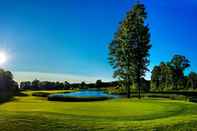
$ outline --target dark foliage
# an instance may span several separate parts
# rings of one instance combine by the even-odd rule
[[[192,96],[194,97],[189,97],[189,101],[192,102],[193,102],[197,103],[197,96]]]
[[[184,74],[185,69],[186,69],[190,66],[190,62],[185,56],[179,55],[175,55],[170,62],[161,62],[160,65],[154,67],[152,72],[151,81],[151,91],[165,91],[188,90],[190,87],[187,86],[192,86],[192,88],[195,88],[197,77],[196,77],[195,73],[190,73],[189,77]]]
[[[19,91],[17,81],[16,83],[13,79],[13,76],[11,72],[10,71],[6,71],[2,69],[0,69],[0,102],[6,101],[10,99],[15,95],[19,92],[17,91]]]
[[[64,90],[71,89],[71,85],[66,81],[64,83],[62,82],[55,82],[45,81],[33,80],[35,81],[30,82],[32,81],[28,81],[22,82],[20,84],[20,89],[23,90]]]
[[[69,96],[57,95],[49,95],[48,98],[49,101],[64,101],[75,102],[79,102],[94,101],[98,101],[110,99],[113,97],[104,96],[100,97],[73,97]]]
[[[103,88],[114,87],[118,85],[118,82],[117,81],[109,82],[103,82],[100,80],[95,83],[87,83],[83,82],[79,83],[71,83],[65,82],[63,83],[59,82],[55,82],[43,81],[35,80],[31,82],[30,81],[22,82],[20,84],[20,89],[23,90],[61,90],[76,89],[80,89],[97,88]]]

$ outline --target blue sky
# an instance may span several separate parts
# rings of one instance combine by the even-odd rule
[[[108,45],[112,39],[114,34],[117,30],[118,24],[124,17],[126,13],[132,6],[133,0],[46,0],[0,0],[0,51],[5,51],[9,57],[7,63],[2,67],[14,71],[15,79],[20,80],[31,80],[36,78],[46,80],[62,80],[70,79],[93,81],[97,79],[112,80],[112,73],[113,71],[108,63]],[[175,54],[180,54],[184,55],[191,60],[192,67],[189,70],[197,71],[196,51],[197,47],[197,24],[197,2],[194,0],[180,0],[170,0],[149,2],[151,0],[144,0],[148,14],[148,21],[151,32],[151,42],[153,46],[150,52],[151,56],[150,69],[161,61],[167,61]],[[146,76],[149,77],[150,73]]]

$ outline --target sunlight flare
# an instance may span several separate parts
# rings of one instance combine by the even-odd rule
[[[2,64],[6,63],[7,59],[7,56],[5,52],[0,52],[0,65],[4,65]]]

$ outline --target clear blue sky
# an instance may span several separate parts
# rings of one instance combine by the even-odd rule
[[[72,75],[72,79],[92,79],[97,79],[112,80],[112,71],[111,67],[108,63],[108,44],[112,40],[113,36],[117,29],[118,23],[122,20],[126,13],[132,6],[133,0],[0,0],[0,51],[3,50],[9,55],[9,59],[4,68],[8,69],[14,72],[17,80],[23,80],[38,78],[40,74],[46,78],[50,75],[50,79],[58,80],[63,79],[68,79]],[[197,55],[196,51],[197,47],[197,4],[196,0],[164,0],[150,2],[150,0],[144,0],[148,14],[148,21],[151,31],[151,42],[153,46],[151,50],[151,57],[150,69],[161,61],[167,61],[175,54],[180,54],[184,55],[190,59],[192,63],[190,70],[197,71]],[[62,74],[62,78],[57,77],[58,74]],[[31,76],[33,72],[38,75]],[[56,75],[52,75],[54,72]]]

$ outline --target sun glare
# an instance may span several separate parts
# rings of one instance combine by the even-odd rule
[[[0,52],[0,65],[4,64],[6,62],[7,58],[6,54],[4,52]]]

